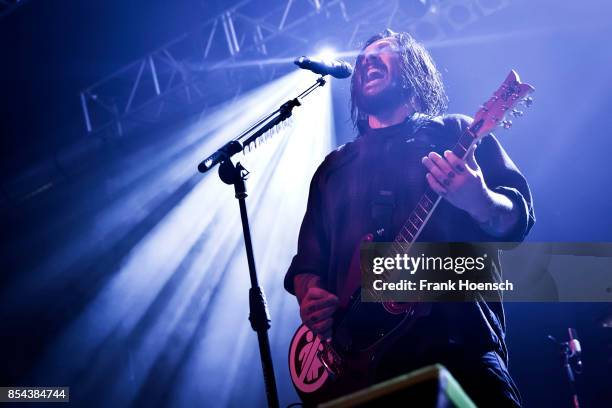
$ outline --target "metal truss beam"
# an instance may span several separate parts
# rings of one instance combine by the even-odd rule
[[[430,45],[454,35],[464,27],[507,6],[510,0],[499,0],[496,4],[484,0],[245,0],[204,23],[83,90],[80,95],[85,126],[89,134],[99,136],[84,138],[79,142],[51,154],[52,158],[1,185],[0,208],[15,206],[54,185],[59,175],[72,178],[85,171],[99,150],[101,160],[106,139],[193,113],[203,113],[207,107],[238,97],[242,92],[265,83],[295,67],[291,62],[294,57],[314,52],[323,47],[333,47],[341,52],[359,49],[360,41],[387,27],[399,31],[408,31]],[[417,17],[406,5],[411,2],[426,3],[427,12]]]
[[[244,0],[202,24],[193,31],[186,33],[83,90],[80,95],[85,127],[89,133],[106,129],[122,134],[126,123],[155,123],[173,112],[190,111],[185,107],[198,103],[215,104],[236,95],[236,91],[258,85],[292,68],[291,63],[269,65],[268,61],[288,59],[314,50],[324,43],[345,50],[356,49],[358,41],[386,27],[410,31],[425,39],[438,40],[507,5],[510,0],[500,0],[496,8],[487,7],[488,2],[479,0],[274,0],[265,3],[257,0]],[[411,2],[426,6],[426,14],[415,16],[407,5]],[[259,64],[243,64],[249,61],[259,61]]]
[[[267,2],[266,12],[261,12],[262,1],[244,0],[202,24],[194,30],[185,34],[83,90],[80,95],[85,127],[89,133],[108,130],[121,134],[124,130],[123,121],[152,123],[163,118],[168,111],[205,100],[211,104],[219,102],[229,95],[235,95],[239,86],[249,85],[243,73],[242,81],[237,81],[238,62],[248,60],[260,60],[290,56],[311,49],[315,39],[338,34],[338,25],[351,32],[356,24],[362,24],[378,15],[389,15],[385,11],[392,5],[396,4],[398,0],[353,1],[360,6],[348,7],[348,2],[341,0],[285,0]],[[250,81],[264,82],[283,72],[280,68],[262,64],[257,65],[256,75],[248,75]],[[225,88],[226,92],[219,93],[219,88]]]

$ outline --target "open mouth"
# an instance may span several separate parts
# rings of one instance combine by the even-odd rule
[[[381,67],[368,67],[367,72],[366,70],[365,78],[364,82],[367,83],[380,79],[384,78],[385,74],[385,69]]]

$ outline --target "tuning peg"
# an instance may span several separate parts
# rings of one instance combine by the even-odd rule
[[[505,129],[509,129],[511,128],[513,123],[512,122],[511,120],[504,120],[499,124]]]
[[[528,96],[524,98],[523,99],[521,102],[525,107],[530,107],[533,103],[533,98],[530,96]]]
[[[524,112],[516,109],[512,109],[511,114],[512,116],[516,117],[520,117],[524,115]]]

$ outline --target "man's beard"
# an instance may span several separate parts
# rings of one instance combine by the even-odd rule
[[[397,82],[393,82],[384,89],[377,93],[372,95],[364,95],[362,89],[359,89],[356,96],[356,104],[359,110],[369,115],[377,115],[387,110],[391,110],[402,104],[405,100],[404,90],[399,85]]]

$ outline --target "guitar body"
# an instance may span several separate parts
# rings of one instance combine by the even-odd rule
[[[289,356],[291,378],[297,392],[305,406],[314,406],[322,402],[330,400],[369,385],[368,376],[370,361],[370,355],[366,351],[347,354],[342,354],[343,370],[341,375],[332,375],[323,364],[321,355],[326,352],[320,338],[315,336],[305,325],[300,325],[292,340]]]
[[[360,260],[361,242],[372,242],[373,234],[367,234],[354,251],[346,284],[339,293],[340,305],[334,317],[333,337],[331,343],[326,343],[316,336],[304,325],[300,326],[292,339],[289,354],[290,371],[293,383],[303,402],[308,405],[314,405],[357,390],[373,384],[376,378],[376,368],[385,351],[410,328],[417,318],[426,315],[429,311],[429,304],[386,303],[360,302],[361,279]]]
[[[355,249],[344,285],[337,292],[340,301],[338,310],[335,316],[331,342],[323,342],[304,325],[300,326],[292,340],[289,353],[289,362],[291,378],[298,393],[306,405],[314,405],[357,390],[373,384],[377,377],[377,368],[386,351],[401,338],[407,338],[408,331],[419,318],[429,314],[431,307],[430,303],[361,302],[361,275],[360,252],[362,242],[370,242],[375,237],[369,233],[359,243]],[[535,89],[531,85],[521,83],[516,71],[512,71],[489,100],[478,110],[471,125],[460,136],[452,151],[464,161],[471,146],[498,125],[509,128],[513,122],[504,119],[507,112],[518,118],[523,113],[513,108],[522,101],[528,107],[531,103],[531,97],[524,98]],[[394,241],[400,248],[408,248],[416,241],[441,199],[433,190],[427,188],[414,210],[402,227]]]

